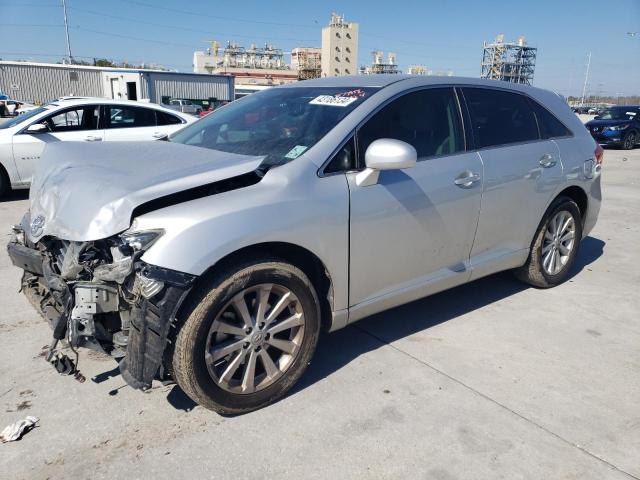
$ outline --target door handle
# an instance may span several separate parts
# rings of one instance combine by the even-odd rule
[[[555,166],[557,162],[556,161],[552,155],[547,153],[548,154],[545,154],[540,158],[539,163],[543,168],[549,168]]]
[[[462,188],[471,188],[474,184],[480,180],[480,175],[481,174],[469,171],[466,171],[461,173],[456,179],[455,177],[454,184]]]
[[[160,139],[164,138],[168,136],[168,134],[160,132],[156,132],[152,134],[152,136],[153,138]]]
[[[86,141],[102,141],[102,137],[94,136],[88,136],[83,139]]]

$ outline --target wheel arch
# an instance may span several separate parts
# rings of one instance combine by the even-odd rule
[[[271,241],[251,245],[240,248],[224,256],[206,270],[199,278],[196,283],[205,281],[218,272],[232,267],[241,261],[262,256],[275,256],[299,268],[310,280],[316,291],[321,309],[321,327],[325,330],[329,330],[332,323],[332,312],[334,308],[334,301],[333,282],[329,271],[324,263],[317,255],[306,248],[292,243],[279,241]]]
[[[566,188],[557,194],[550,203],[550,205],[554,203],[559,197],[563,196],[571,198],[578,206],[580,211],[581,217],[583,224],[586,218],[588,209],[588,198],[587,194],[583,188],[577,185],[573,185]]]

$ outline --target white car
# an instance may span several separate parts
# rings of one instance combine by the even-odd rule
[[[24,113],[10,120],[0,124],[0,196],[12,189],[28,188],[40,157],[47,143],[62,141],[84,141],[88,142],[111,141],[150,141],[162,139],[198,119],[193,116],[165,108],[155,104],[95,98],[84,98],[57,101]]]

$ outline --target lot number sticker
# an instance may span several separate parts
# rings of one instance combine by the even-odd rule
[[[309,102],[309,104],[316,105],[320,105],[341,107],[345,107],[358,100],[358,97],[344,96],[340,96],[322,95],[315,98]]]

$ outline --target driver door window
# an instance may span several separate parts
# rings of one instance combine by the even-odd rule
[[[452,88],[433,88],[409,93],[391,102],[375,114],[358,132],[358,144],[360,161],[364,166],[364,156],[367,148],[373,141],[382,138],[390,138],[404,141],[412,145],[416,149],[419,160],[425,158],[452,154],[464,150],[464,143],[462,130],[458,113],[458,105]]]
[[[84,106],[65,110],[57,113],[45,119],[44,122],[48,127],[50,132],[54,133],[65,132],[73,132],[91,130],[97,129],[99,117],[99,107],[95,106]]]

